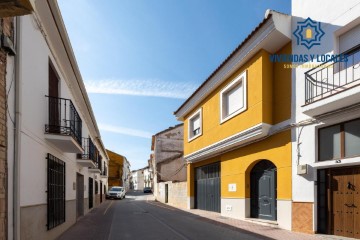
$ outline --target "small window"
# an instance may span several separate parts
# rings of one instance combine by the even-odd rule
[[[324,128],[319,130],[319,145],[320,161],[340,158],[341,144],[340,146],[341,137],[340,133],[341,135],[340,125],[335,125],[333,126]]]
[[[200,109],[196,111],[193,115],[189,117],[188,124],[188,140],[190,141],[202,135],[202,116],[201,107]]]
[[[344,131],[345,135],[344,142],[345,140],[344,147],[344,153],[345,157],[359,156],[360,154],[360,120],[356,120],[354,121],[348,122],[344,124]]]
[[[360,156],[360,119],[354,120],[319,129],[319,161],[329,160],[359,156]]]
[[[65,222],[65,162],[48,153],[47,156],[47,165],[48,163],[47,170],[47,228],[48,230],[52,229],[61,224]]]
[[[228,120],[246,110],[247,105],[246,102],[246,71],[241,74],[221,91],[220,96],[220,112],[221,116],[220,118],[222,123]]]

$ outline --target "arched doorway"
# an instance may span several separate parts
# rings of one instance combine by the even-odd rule
[[[276,207],[276,203],[277,193],[276,189],[277,181],[276,166],[271,162],[267,160],[262,160],[255,165],[251,171],[250,176],[250,184],[251,206],[251,217],[269,220],[277,220]]]

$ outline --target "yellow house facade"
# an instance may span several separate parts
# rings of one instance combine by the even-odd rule
[[[124,156],[121,155],[107,149],[108,150],[106,150],[109,157],[109,168],[108,185],[110,189],[113,186],[124,186],[123,180],[122,175],[123,177]]]
[[[271,61],[271,54],[291,54],[291,16],[272,11],[267,11],[265,18],[256,28],[210,76],[184,103],[175,113],[176,117],[184,123],[184,157],[187,162],[188,207],[218,212],[223,216],[241,219],[251,218],[257,221],[266,220],[283,228],[291,230],[291,180],[291,133],[290,129],[291,111],[291,69],[286,68],[286,63]]]

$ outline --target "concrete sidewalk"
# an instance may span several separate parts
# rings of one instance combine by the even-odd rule
[[[268,224],[256,223],[252,221],[247,221],[224,217],[219,213],[207,211],[196,209],[190,209],[176,208],[177,209],[208,219],[214,223],[215,221],[219,224],[224,224],[232,227],[268,237],[269,238],[283,240],[313,240],[326,239],[333,240],[346,239],[352,239],[343,237],[328,235],[322,235],[316,234],[316,235],[293,232],[279,228],[275,225]],[[164,204],[167,206],[175,207],[170,205]],[[157,204],[162,204],[164,203],[157,202]]]
[[[129,193],[125,200],[114,200],[105,202],[80,219],[75,225],[57,239],[62,240],[82,239],[91,240],[134,239],[201,239],[259,239],[300,240],[339,239],[347,239],[347,238],[325,235],[312,235],[293,232],[277,228],[276,225],[271,226],[258,224],[253,222],[240,220],[224,217],[218,213],[194,209],[186,209],[176,208],[172,206],[155,201],[151,194],[145,195],[138,193],[135,194]]]

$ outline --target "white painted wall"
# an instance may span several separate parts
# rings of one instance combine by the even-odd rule
[[[144,186],[144,176],[143,169],[142,169],[132,172],[132,178],[134,189],[135,190],[143,190]]]
[[[150,181],[151,176],[151,171],[150,173],[149,168],[145,168],[147,169],[144,169],[144,187],[146,186],[147,187],[152,187],[152,182],[148,183],[149,182],[145,183],[145,181],[149,180],[147,181]]]
[[[360,0],[350,0],[346,1],[338,0],[331,1],[331,5],[327,0],[316,1],[308,0],[292,0],[292,31],[295,31],[298,22],[309,17],[313,20],[321,22],[321,26],[325,34],[322,39],[320,46],[315,46],[308,50],[303,46],[298,46],[294,37],[292,43],[293,54],[339,54],[338,49],[339,42],[338,39],[339,35],[348,29],[349,24],[358,22],[360,23]],[[319,123],[297,128],[292,130],[293,141],[292,146],[293,152],[292,156],[293,160],[293,188],[293,201],[302,202],[312,202],[316,201],[315,196],[316,191],[314,182],[316,178],[317,135],[317,129],[324,126],[352,119],[360,116],[360,113],[353,112],[345,115],[334,117]],[[312,118],[304,113],[305,95],[305,78],[304,73],[310,69],[301,67],[292,70],[292,82],[293,86],[292,91],[292,122],[298,122]],[[310,164],[309,174],[301,176],[297,174],[297,163],[302,164]],[[327,161],[323,167],[328,166],[335,166],[334,161]],[[332,98],[323,101],[318,104],[324,104]],[[337,98],[343,97],[340,93]],[[297,151],[299,145],[299,158]],[[360,42],[354,42],[355,45],[360,43]],[[359,89],[354,90],[359,92]]]
[[[342,165],[355,164],[360,164],[360,158],[348,160],[344,163],[338,164],[332,161],[317,162],[317,136],[318,128],[356,118],[360,117],[360,112],[351,112],[351,113],[334,116],[322,121],[302,127],[292,128],[292,184],[293,202],[314,202],[313,220],[313,230],[317,231],[317,193],[316,183],[317,177],[317,169],[322,168],[337,167]],[[309,17],[313,20],[320,22],[322,29],[325,33],[321,41],[320,46],[313,46],[309,51],[303,46],[298,46],[294,36],[292,43],[293,54],[339,54],[339,36],[353,27],[360,24],[360,0],[350,0],[346,1],[338,0],[331,1],[331,5],[327,0],[314,1],[310,0],[292,0],[292,31],[295,31],[298,21],[302,21]],[[328,104],[334,107],[340,108],[340,100],[360,92],[360,88],[358,87],[306,106],[304,106],[305,102],[305,77],[304,73],[311,69],[298,67],[292,70],[292,122],[299,123],[312,117],[304,113],[307,109]],[[297,175],[297,164],[309,164],[308,174],[302,175]],[[360,43],[359,41],[354,41],[354,46]]]
[[[84,175],[85,193],[85,198],[88,198],[88,177],[92,177],[96,181],[102,180],[105,185],[107,185],[107,179],[100,178],[100,174],[89,173],[87,168],[82,168],[76,161],[76,153],[65,153],[45,139],[44,131],[48,116],[47,104],[48,84],[48,73],[49,59],[51,60],[60,78],[60,96],[64,98],[72,99],[75,106],[82,119],[82,133],[83,137],[88,137],[90,132],[82,113],[88,109],[81,109],[74,99],[69,87],[66,83],[61,66],[51,52],[43,36],[31,15],[21,18],[22,27],[21,30],[21,52],[19,56],[21,60],[20,76],[21,92],[21,106],[22,124],[20,175],[20,189],[21,195],[20,206],[28,206],[46,203],[47,173],[47,165],[46,156],[48,152],[56,157],[66,162],[66,200],[71,200],[76,198],[76,190],[72,187],[76,180],[76,171]],[[106,156],[102,151],[101,153],[104,162],[106,162]],[[93,141],[99,150],[101,149],[97,141]]]
[[[13,200],[14,200],[13,196],[14,180],[13,182],[14,174],[14,151],[15,143],[14,145],[15,131],[15,126],[13,122],[15,119],[14,103],[15,97],[15,71],[14,67],[15,63],[15,58],[11,56],[7,56],[7,66],[6,87],[6,91],[8,95],[7,103],[9,111],[5,114],[7,114],[7,158],[8,178],[7,182],[8,196],[8,203],[7,207],[9,211],[7,216],[8,228],[8,239],[14,239],[13,234],[13,211],[9,209],[13,209]]]

